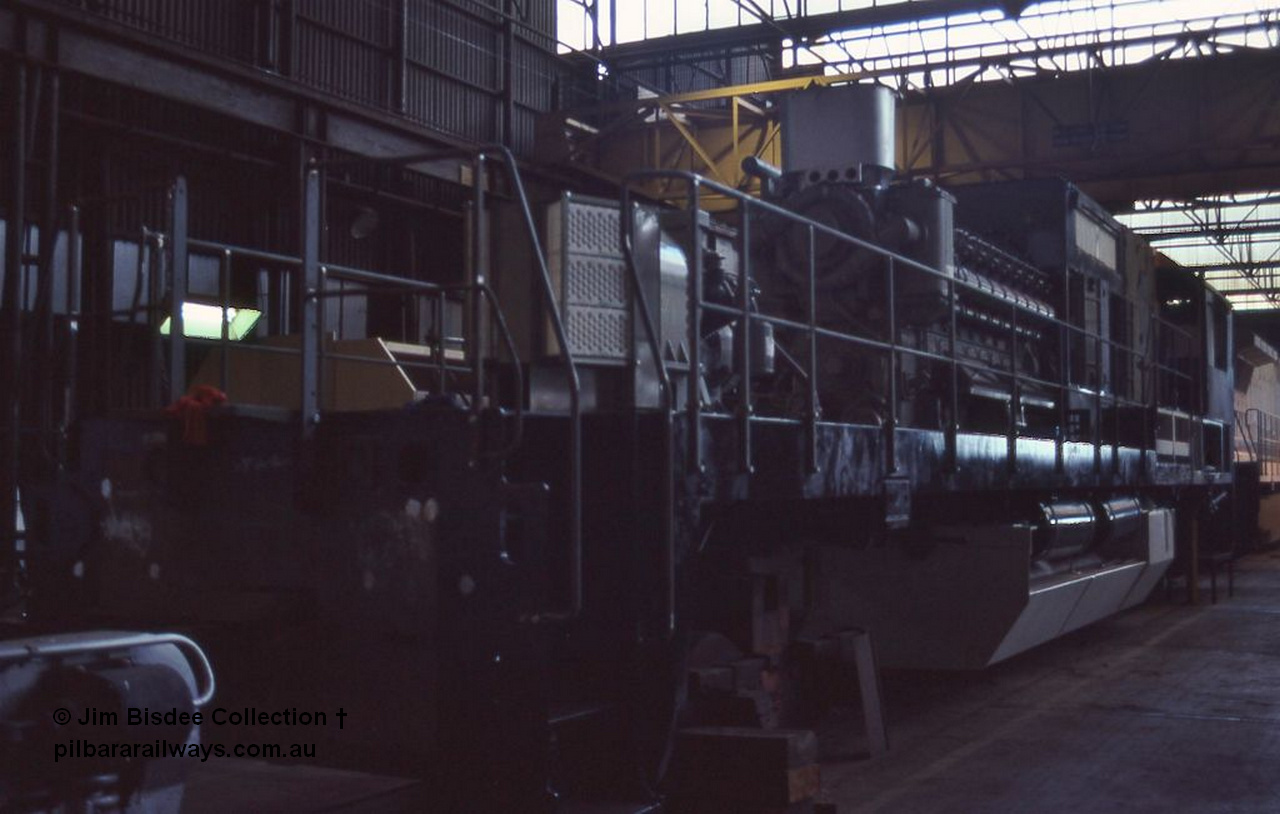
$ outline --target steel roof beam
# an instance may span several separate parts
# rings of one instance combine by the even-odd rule
[[[945,17],[958,14],[994,10],[1006,13],[1001,3],[984,0],[929,0],[929,2],[900,2],[794,18],[775,18],[762,22],[657,38],[607,47],[603,50],[607,60],[636,58],[673,51],[685,52],[701,48],[717,49],[750,47],[773,44],[787,38],[797,41],[818,38],[838,31]]]

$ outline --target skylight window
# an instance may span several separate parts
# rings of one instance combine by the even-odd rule
[[[812,66],[826,73],[857,72],[873,75],[904,90],[947,85],[962,81],[987,81],[1133,64],[1153,59],[1181,59],[1249,48],[1280,47],[1280,3],[1237,0],[1067,0],[1030,5],[1015,19],[996,9],[834,32],[814,40],[784,42],[781,68]],[[927,18],[930,0],[559,0],[561,50],[585,50],[733,26],[768,23],[858,9],[915,6],[911,12]]]
[[[1193,273],[1201,274],[1206,282],[1225,294],[1237,310],[1273,309],[1280,305],[1280,190],[1246,194],[1217,196],[1189,201],[1142,201],[1137,204],[1134,212],[1118,215],[1119,220],[1145,236],[1155,248]]]

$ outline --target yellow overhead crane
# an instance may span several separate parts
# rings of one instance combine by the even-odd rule
[[[1159,60],[1098,70],[1040,74],[999,81],[965,80],[949,86],[907,91],[899,100],[896,149],[901,177],[928,177],[948,185],[1038,176],[1066,176],[1104,204],[1122,204],[1138,199],[1170,198],[1280,187],[1280,49],[1246,49],[1203,59]],[[777,166],[781,156],[776,95],[792,90],[866,80],[868,73],[799,76],[734,86],[608,103],[592,109],[561,114],[541,130],[540,152],[544,159],[572,164],[619,177],[640,169],[688,169],[739,189],[757,192],[759,181],[742,173],[741,160],[752,155]],[[655,184],[644,190],[656,198],[675,200],[683,193]],[[715,210],[718,201],[704,199],[704,205]]]

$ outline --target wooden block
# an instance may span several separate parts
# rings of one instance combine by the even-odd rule
[[[836,644],[837,658],[842,664],[851,665],[855,663],[860,642],[866,633],[859,629],[847,629],[838,632],[832,636]]]
[[[820,790],[820,771],[817,763],[818,749],[816,736],[809,730],[764,730],[734,727],[700,727],[682,730],[678,735],[671,772],[673,793],[678,799],[704,801],[708,807],[736,804],[741,811],[790,805],[810,799]]]
[[[730,666],[695,668],[690,670],[688,676],[690,693],[710,692],[719,691],[731,693],[735,688],[735,672]]]
[[[788,770],[789,803],[795,803],[810,800],[821,791],[820,767],[817,763]]]
[[[840,644],[835,638],[829,637],[798,639],[794,642],[794,647],[797,657],[807,662],[830,661],[837,659],[840,652]]]

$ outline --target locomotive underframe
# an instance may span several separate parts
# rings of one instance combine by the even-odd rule
[[[456,409],[335,414],[316,425],[313,439],[299,441],[297,414],[229,408],[211,413],[209,446],[190,446],[167,415],[136,416],[89,421],[84,434],[84,490],[103,493],[108,534],[84,559],[86,578],[41,587],[45,596],[88,590],[90,604],[109,619],[163,621],[198,634],[222,670],[223,698],[267,703],[273,697],[322,701],[337,693],[376,738],[341,733],[325,750],[343,765],[389,767],[382,743],[396,743],[396,770],[420,774],[443,754],[468,755],[464,770],[449,761],[451,785],[462,771],[490,783],[497,755],[519,743],[532,755],[542,754],[549,710],[567,697],[603,697],[627,705],[638,682],[637,652],[666,652],[662,526],[663,422],[658,414],[585,416],[583,555],[587,570],[583,614],[565,629],[540,618],[566,591],[564,540],[567,420],[563,414],[526,414],[526,445],[505,469],[472,465],[476,447],[509,417],[478,422]],[[898,476],[911,496],[910,523],[886,494],[884,428],[819,423],[816,472],[806,472],[802,423],[759,422],[754,473],[738,472],[734,421],[730,417],[702,416],[703,471],[677,478],[673,598],[681,637],[700,622],[715,623],[749,649],[762,624],[724,581],[749,577],[751,561],[770,556],[822,562],[838,574],[848,558],[907,550],[911,568],[898,573],[902,597],[937,595],[930,565],[950,563],[954,550],[929,551],[957,529],[955,507],[980,495],[1004,494],[985,514],[1014,530],[1013,506],[1020,500],[1125,491],[1170,506],[1225,487],[1230,475],[1161,462],[1132,448],[1115,450],[1116,468],[1099,469],[1094,445],[1067,442],[1059,468],[1053,443],[1021,438],[1017,469],[991,467],[1005,439],[961,433],[950,469],[944,433],[897,429]],[[1029,549],[1014,542],[993,570],[955,571],[950,596],[966,600],[965,620],[1009,626],[1010,592],[1025,591]],[[538,759],[503,772],[513,800],[539,785],[547,766]],[[790,622],[827,618],[816,590],[806,599],[791,597]],[[958,656],[954,666],[979,666],[992,656],[980,646]],[[676,417],[668,444],[684,450],[685,419]],[[240,618],[220,618],[216,608],[254,607]],[[774,646],[784,646],[788,630],[769,631]],[[895,662],[896,643],[884,636],[881,648]],[[1141,568],[1137,556],[1105,568]],[[847,626],[837,615],[820,624]]]

